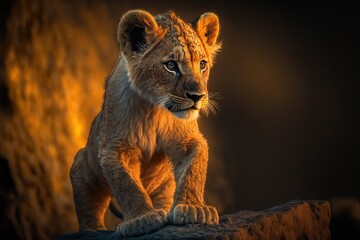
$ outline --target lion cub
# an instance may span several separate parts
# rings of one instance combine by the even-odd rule
[[[221,45],[216,42],[219,31],[218,17],[212,13],[204,13],[191,24],[185,23],[171,11],[162,15],[154,16],[143,10],[128,11],[121,19],[118,28],[117,38],[120,50],[118,61],[111,75],[106,82],[103,107],[92,123],[87,145],[76,154],[70,173],[78,221],[81,230],[95,230],[106,229],[104,223],[104,214],[113,195],[123,210],[124,221],[118,225],[117,230],[122,236],[135,236],[149,233],[161,228],[167,223],[176,224],[198,223],[203,224],[217,224],[219,219],[216,208],[204,204],[204,193],[208,156],[208,147],[205,139],[198,129],[197,119],[200,111],[209,112],[213,107],[207,88],[207,84],[214,57]]]

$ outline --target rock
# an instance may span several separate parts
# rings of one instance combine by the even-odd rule
[[[169,225],[153,233],[135,238],[123,238],[126,239],[135,239],[139,240],[152,239],[242,239],[251,240],[255,239],[268,240],[277,240],[308,239],[315,240],[330,239],[330,232],[329,228],[330,220],[330,206],[327,201],[313,200],[308,201],[294,200],[263,211],[240,211],[234,214],[223,215],[220,219],[219,225],[206,226],[208,225],[191,224],[183,226],[179,226]],[[115,231],[98,231],[94,232],[82,232],[66,234],[57,238],[57,240],[64,240],[77,239],[81,240],[94,239],[115,240],[120,238]]]

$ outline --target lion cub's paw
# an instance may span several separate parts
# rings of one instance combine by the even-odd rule
[[[158,209],[151,211],[137,217],[129,219],[119,224],[116,231],[120,232],[122,237],[130,237],[142,235],[150,233],[155,231],[161,228],[168,222],[167,215],[166,211],[162,209]]]
[[[218,224],[219,220],[218,212],[217,211],[214,207],[206,205],[202,206],[198,205],[180,204],[178,204],[169,215],[169,219],[171,223],[176,224],[187,224],[191,223],[208,224]]]

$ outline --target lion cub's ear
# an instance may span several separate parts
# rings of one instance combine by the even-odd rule
[[[144,47],[146,47],[150,42],[156,38],[158,29],[158,26],[153,16],[149,13],[145,11],[141,10],[132,10],[123,15],[119,23],[118,28],[117,40],[121,51],[123,51],[125,55],[131,55],[134,53],[140,53],[145,50]]]
[[[213,58],[217,52],[221,47],[221,43],[216,43],[220,28],[219,20],[216,14],[209,12],[203,14],[192,22],[192,25],[198,35],[207,46],[212,56]]]
[[[209,46],[213,46],[216,42],[220,28],[218,17],[214,13],[208,12],[210,13],[205,13],[195,20],[192,24],[195,30],[198,34]]]

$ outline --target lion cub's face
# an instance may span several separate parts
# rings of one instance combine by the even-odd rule
[[[121,19],[118,32],[118,40],[120,47],[126,58],[129,66],[129,74],[132,86],[142,96],[157,106],[166,108],[177,117],[187,119],[193,119],[198,117],[200,110],[204,110],[206,114],[214,109],[214,104],[209,99],[209,94],[207,88],[207,83],[211,66],[216,52],[221,46],[215,43],[219,29],[218,17],[212,13],[206,13],[200,16],[192,26],[184,22],[172,12],[154,17],[150,14],[144,11],[134,11],[128,13]]]

